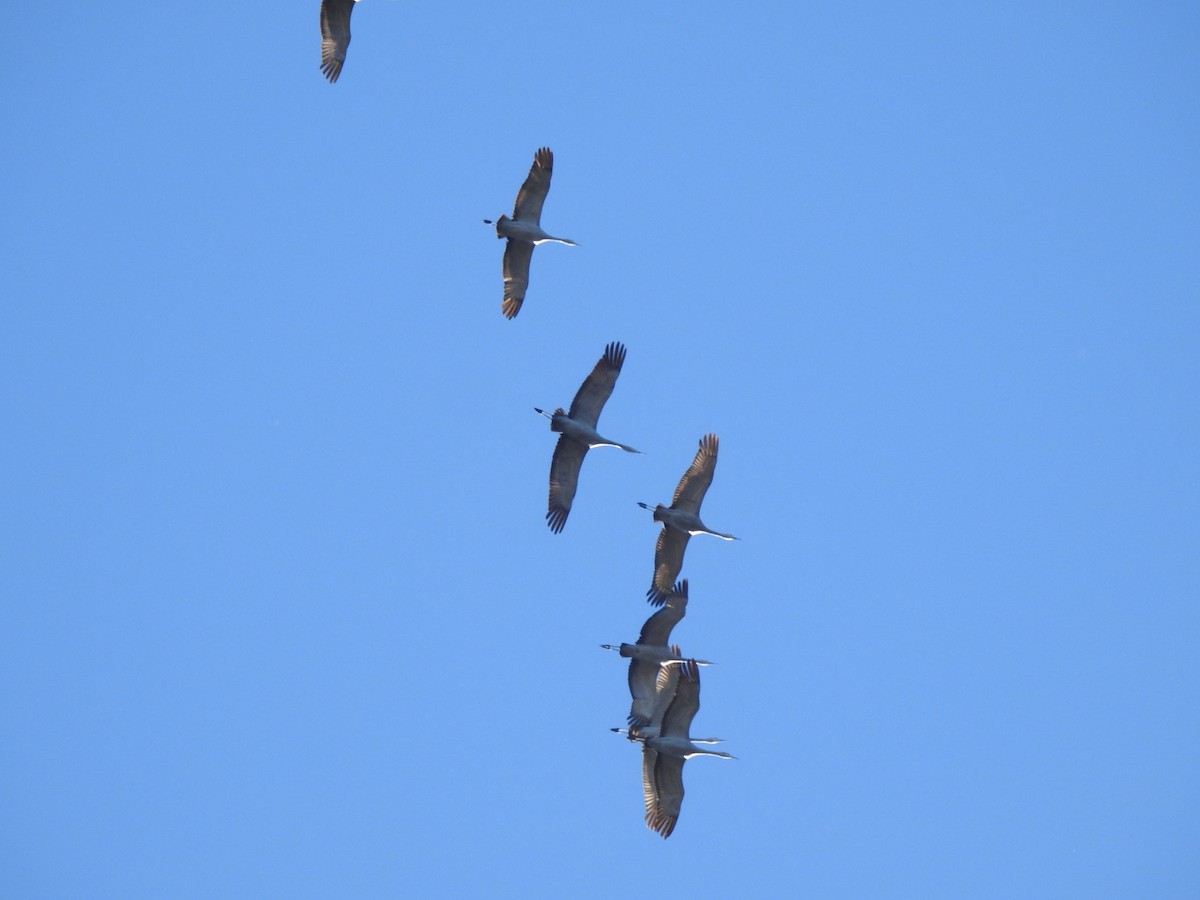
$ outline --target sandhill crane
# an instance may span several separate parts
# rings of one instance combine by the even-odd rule
[[[631,710],[627,718],[632,736],[652,736],[658,733],[662,715],[674,694],[676,673],[674,664],[685,662],[678,647],[667,643],[675,625],[685,616],[688,599],[688,583],[686,579],[674,587],[664,606],[645,621],[636,644],[624,643],[619,645],[601,644],[602,648],[619,652],[620,656],[631,660],[628,672],[628,683],[632,699]],[[696,665],[712,665],[707,660],[696,660]]]
[[[598,434],[596,427],[601,411],[611,395],[625,358],[626,349],[620,342],[611,342],[577,391],[568,414],[558,407],[552,415],[536,407],[535,411],[550,419],[550,430],[561,433],[553,455],[550,473],[547,524],[554,533],[561,533],[571,508],[583,459],[590,448],[604,446],[616,447],[631,453],[642,453],[632,447],[607,439]]]
[[[336,83],[345,60],[347,49],[351,39],[350,28],[350,21],[356,0],[322,0],[320,15],[320,24],[322,37],[321,58],[321,70],[330,83]]]
[[[483,223],[495,225],[498,238],[508,238],[503,260],[504,293],[502,303],[502,312],[506,318],[512,319],[519,313],[528,285],[530,262],[534,246],[544,242],[555,242],[576,246],[576,242],[546,233],[540,226],[542,208],[550,186],[553,167],[553,155],[550,149],[544,147],[537,150],[529,174],[517,195],[512,218],[503,215],[495,221],[485,219]]]
[[[738,540],[735,536],[714,531],[706,527],[699,517],[700,506],[713,479],[718,453],[718,437],[714,434],[708,434],[701,439],[695,459],[678,484],[670,508],[660,504],[654,507],[640,501],[638,505],[653,512],[653,520],[664,524],[656,545],[654,574],[647,595],[648,602],[662,606],[670,592],[672,585],[682,569],[684,553],[691,535],[708,534],[727,540]]]
[[[664,714],[659,735],[638,738],[632,735],[631,740],[640,740],[643,745],[643,785],[647,826],[666,838],[673,832],[679,816],[684,793],[682,774],[684,761],[695,756],[712,756],[725,759],[736,758],[727,753],[699,748],[689,734],[691,723],[699,707],[700,682],[698,667],[690,660],[681,665],[670,667],[679,669],[675,694]]]

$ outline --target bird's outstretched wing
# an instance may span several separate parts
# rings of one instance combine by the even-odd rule
[[[648,748],[643,748],[643,782],[646,805],[646,825],[665,839],[670,836],[677,823],[684,794],[682,775],[684,759],[663,754]],[[651,761],[648,757],[651,753],[655,758]]]
[[[674,508],[697,514],[706,493],[712,482],[718,455],[718,437],[714,434],[708,434],[701,439],[699,449],[692,464],[682,477],[676,489],[672,504]]]
[[[321,58],[321,71],[331,83],[336,83],[340,74],[351,38],[350,27],[350,19],[355,4],[353,0],[322,0],[320,15],[320,24],[322,37]]]
[[[528,287],[530,263],[534,245],[530,243],[509,238],[503,258],[503,269],[504,291],[502,303],[502,312],[506,318],[512,319],[519,313]]]
[[[656,544],[654,571],[651,587],[647,592],[647,601],[656,606],[663,606],[671,594],[674,583],[682,568],[684,555],[690,535],[664,525]]]
[[[553,456],[549,484],[548,511],[546,517],[548,525],[553,532],[558,533],[562,531],[571,508],[576,491],[582,462],[589,448],[564,434],[559,437]]]
[[[680,664],[677,684],[673,697],[663,716],[660,734],[689,740],[691,724],[700,706],[700,689],[699,668],[692,659]]]
[[[620,342],[611,342],[606,347],[603,355],[598,361],[579,389],[570,406],[569,415],[573,420],[585,422],[595,428],[604,405],[611,395],[625,359],[626,349]]]
[[[647,619],[641,630],[637,643],[653,646],[665,646],[673,629],[685,616],[688,599],[688,582],[685,578],[681,583],[675,585],[670,594],[664,601],[665,605]]]
[[[549,148],[542,147],[536,153],[529,174],[518,193],[514,207],[513,219],[539,224],[543,205],[550,186],[553,167],[553,154]]]

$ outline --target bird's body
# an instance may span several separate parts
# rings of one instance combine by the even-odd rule
[[[608,446],[619,448],[628,452],[637,453],[642,452],[628,446],[601,436],[594,427],[586,422],[575,419],[568,414],[559,409],[550,415],[552,431],[560,432],[565,437],[589,448]]]
[[[535,222],[516,219],[503,215],[495,222],[497,237],[510,238],[536,245],[548,242],[555,242],[575,246],[576,242],[548,234]]]
[[[561,533],[573,503],[582,462],[590,447],[613,446],[632,453],[640,453],[636,449],[603,437],[595,430],[599,417],[614,388],[626,355],[625,347],[617,341],[606,345],[605,351],[579,389],[568,413],[559,408],[552,414],[535,407],[535,411],[549,418],[551,431],[561,433],[553,455],[550,473],[547,523],[553,532]]]
[[[646,825],[666,838],[672,833],[679,817],[684,793],[682,778],[683,765],[686,760],[698,756],[711,756],[733,760],[731,754],[700,748],[689,735],[691,723],[699,707],[699,670],[691,661],[670,668],[679,670],[675,692],[664,714],[659,732],[656,736],[630,737],[643,743],[643,783]]]
[[[618,645],[601,645],[606,649],[616,650],[622,658],[628,658],[632,660],[631,666],[642,662],[651,664],[656,668],[663,663],[674,662],[682,662],[686,659],[680,655],[677,647],[673,645],[665,646],[647,645],[635,643],[622,643]]]
[[[517,196],[512,217],[503,215],[496,221],[484,220],[485,224],[495,225],[497,237],[507,239],[503,263],[504,290],[502,304],[502,312],[506,318],[512,319],[519,313],[528,287],[529,269],[533,248],[539,243],[552,242],[576,245],[572,240],[552,235],[544,231],[540,224],[540,217],[553,172],[553,155],[549,148],[542,147],[537,151],[529,173]]]
[[[656,545],[654,573],[651,586],[647,592],[648,601],[656,605],[662,605],[670,593],[672,585],[682,569],[684,553],[691,535],[708,534],[727,540],[738,540],[734,536],[709,529],[701,520],[699,514],[701,504],[712,481],[716,466],[719,443],[716,435],[708,434],[701,439],[699,449],[692,464],[682,477],[676,489],[671,506],[657,505],[653,507],[645,503],[638,504],[653,513],[653,520],[664,524]]]
[[[688,511],[657,504],[652,511],[654,521],[661,522],[667,527],[679,532],[693,536],[699,534],[708,534],[726,540],[737,540],[734,536],[712,530],[705,526],[698,515]]]
[[[350,18],[357,0],[322,0],[320,12],[320,25],[322,37],[321,70],[330,83],[336,83],[344,63],[348,46],[351,40],[350,27]]]

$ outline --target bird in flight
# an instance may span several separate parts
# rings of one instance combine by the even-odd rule
[[[602,437],[596,430],[600,414],[612,392],[626,356],[626,348],[620,342],[611,342],[577,392],[568,412],[559,407],[551,414],[535,407],[535,411],[550,419],[550,429],[561,434],[553,455],[550,473],[547,524],[554,533],[562,532],[573,502],[583,459],[591,447],[613,446],[631,453],[641,453],[632,447]]]
[[[504,291],[501,311],[507,319],[512,319],[519,313],[528,287],[530,261],[534,246],[546,242],[555,242],[575,246],[577,242],[548,234],[540,226],[541,213],[550,185],[553,168],[553,154],[549,148],[542,147],[536,153],[530,171],[517,196],[512,217],[502,215],[497,221],[483,219],[485,224],[494,225],[498,238],[508,238],[503,260]]]
[[[651,586],[647,593],[648,602],[661,606],[670,594],[674,583],[682,568],[684,553],[691,535],[708,534],[727,540],[739,540],[732,535],[714,531],[705,526],[699,516],[700,506],[713,479],[717,459],[719,442],[716,434],[708,434],[702,438],[694,461],[682,477],[676,489],[671,506],[659,504],[655,507],[639,502],[639,506],[652,511],[654,521],[664,523],[656,545],[654,572]]]

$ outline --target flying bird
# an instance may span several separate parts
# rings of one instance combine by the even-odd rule
[[[699,516],[700,506],[713,479],[718,455],[718,438],[714,433],[702,437],[695,459],[678,484],[670,507],[659,504],[654,507],[640,501],[639,506],[653,512],[653,520],[664,524],[656,545],[654,573],[651,586],[647,593],[648,602],[661,606],[670,594],[672,585],[682,569],[684,553],[691,535],[708,534],[727,540],[739,540],[732,535],[714,531],[705,526]]]
[[[321,58],[321,70],[330,83],[336,83],[345,60],[347,49],[351,39],[350,28],[351,15],[357,0],[322,0],[320,15],[320,24],[322,37]]]
[[[553,155],[550,149],[543,147],[537,151],[528,176],[517,195],[512,218],[502,215],[497,221],[483,219],[485,224],[495,225],[498,238],[508,238],[503,260],[504,293],[502,303],[502,312],[506,318],[512,319],[519,313],[528,287],[530,261],[534,246],[544,242],[555,242],[576,246],[576,242],[546,233],[540,226],[542,208],[550,186],[553,167]]]
[[[663,717],[660,732],[657,736],[636,737],[630,734],[630,740],[640,740],[643,745],[643,784],[646,826],[665,837],[669,837],[677,823],[684,794],[682,775],[684,762],[695,756],[712,756],[725,759],[736,758],[727,753],[699,748],[689,735],[691,723],[699,707],[700,682],[698,667],[690,660],[677,667],[679,671],[675,693]]]
[[[573,502],[583,459],[590,448],[602,446],[616,447],[631,453],[641,452],[631,447],[602,437],[595,429],[601,412],[612,392],[625,360],[626,349],[620,342],[611,342],[575,395],[568,414],[560,407],[551,414],[535,407],[535,411],[550,419],[550,430],[561,433],[553,455],[550,473],[547,524],[555,534],[562,531]]]
[[[644,624],[636,644],[624,643],[619,645],[601,644],[602,648],[619,652],[620,656],[631,660],[628,672],[628,683],[632,699],[631,711],[627,719],[630,734],[635,738],[658,735],[664,711],[674,695],[679,664],[686,661],[677,646],[668,644],[671,631],[685,615],[688,598],[688,582],[685,578],[681,583],[675,585],[664,606],[649,617]],[[707,660],[695,660],[696,665],[712,665]]]

